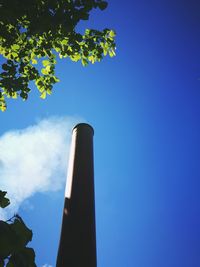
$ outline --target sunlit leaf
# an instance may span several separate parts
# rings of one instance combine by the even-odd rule
[[[110,57],[114,57],[116,55],[114,50],[112,49],[108,51],[110,52],[109,53]]]
[[[37,64],[38,63],[36,59],[32,59],[32,64]]]
[[[48,60],[43,60],[42,63],[45,68],[47,66],[50,65],[50,61]]]
[[[112,38],[116,36],[116,34],[112,29],[109,34],[110,37]]]
[[[87,66],[88,65],[88,61],[84,58],[82,58],[82,62],[81,60],[83,66]]]
[[[40,96],[40,98],[45,99],[46,97],[47,92],[45,90]]]
[[[42,74],[47,75],[48,73],[49,72],[45,69],[47,68],[43,68],[41,71]]]
[[[15,45],[12,45],[12,49],[15,50],[17,50],[21,47],[17,44],[13,44]]]

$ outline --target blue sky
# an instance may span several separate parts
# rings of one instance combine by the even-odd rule
[[[9,131],[14,135],[17,129],[23,130],[20,134],[28,140],[27,127],[35,124],[36,137],[39,132],[40,121],[48,121],[52,130],[52,123],[63,127],[54,134],[61,137],[66,126],[66,151],[69,143],[69,131],[74,123],[84,121],[90,123],[95,131],[95,176],[98,267],[200,267],[199,249],[200,245],[200,199],[199,195],[200,181],[200,144],[199,140],[200,132],[200,49],[200,5],[198,0],[182,1],[152,0],[128,0],[123,3],[119,1],[109,1],[109,7],[105,12],[95,11],[91,16],[90,22],[84,22],[81,27],[102,28],[107,27],[115,29],[117,33],[117,56],[111,59],[107,57],[100,63],[86,67],[64,60],[58,62],[56,70],[61,82],[55,86],[53,95],[42,101],[34,88],[27,102],[9,100],[7,112],[0,114],[1,124],[0,134],[2,135]],[[63,173],[59,174],[52,172],[54,176],[51,181],[56,181],[58,174],[60,181],[59,186],[60,190],[53,191],[52,184],[47,186],[44,193],[39,190],[20,207],[19,212],[34,233],[33,242],[29,245],[35,248],[38,267],[48,264],[54,267],[57,253],[64,193]],[[18,159],[15,155],[15,164],[22,164],[26,158],[19,148],[22,144],[17,143],[12,153],[21,153]],[[58,163],[57,168],[64,170],[60,156],[60,150],[56,150]],[[34,170],[30,168],[30,182]],[[1,159],[4,158],[5,151],[1,151]],[[43,130],[46,135],[49,127]],[[59,123],[64,120],[66,124]],[[51,138],[45,138],[50,142]],[[30,138],[30,143],[34,141]],[[36,143],[40,148],[40,143]]]

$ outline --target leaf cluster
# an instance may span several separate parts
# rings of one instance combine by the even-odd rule
[[[0,220],[0,267],[36,267],[35,260],[35,254],[32,248],[27,247],[27,245],[32,239],[32,231],[26,226],[24,222],[20,216],[16,214],[12,218],[7,221]],[[6,192],[0,190],[0,208],[4,208],[10,204],[9,199],[5,197]]]
[[[5,0],[1,0],[0,5],[0,54],[5,61],[2,65],[2,71],[0,75],[0,108],[2,111],[6,110],[6,98],[17,98],[20,96],[23,100],[27,100],[30,90],[29,82],[34,81],[40,93],[41,98],[45,98],[47,94],[51,95],[54,84],[60,80],[55,75],[55,66],[57,56],[61,58],[68,58],[75,62],[80,61],[83,66],[99,61],[108,54],[111,57],[115,55],[115,31],[108,29],[100,31],[92,29],[86,29],[84,35],[77,31],[77,24],[82,20],[88,20],[91,10],[97,8],[103,11],[107,6],[107,2],[100,0]]]

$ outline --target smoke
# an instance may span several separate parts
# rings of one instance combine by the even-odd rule
[[[46,119],[40,121],[34,125],[22,130],[14,130],[6,133],[0,137],[0,190],[8,191],[7,195],[12,203],[5,209],[1,211],[0,217],[7,217],[14,213],[16,213],[23,202],[32,196],[37,192],[56,191],[62,188],[66,176],[67,162],[69,147],[71,139],[71,131],[73,127],[79,120],[75,118],[61,118],[56,117],[52,118]]]

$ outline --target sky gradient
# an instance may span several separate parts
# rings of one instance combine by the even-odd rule
[[[199,194],[200,178],[200,125],[199,121],[200,113],[200,4],[198,0],[167,0],[128,0],[123,2],[119,1],[110,1],[107,10],[103,12],[97,11],[93,12],[89,22],[82,23],[80,30],[86,27],[101,29],[105,27],[115,29],[117,33],[117,49],[115,58],[106,58],[100,63],[86,67],[66,60],[59,60],[56,69],[57,75],[61,81],[55,86],[53,94],[45,100],[40,99],[37,90],[33,89],[27,102],[9,100],[6,113],[0,113],[1,125],[0,134],[19,129],[24,129],[44,119],[67,117],[72,123],[84,121],[92,125],[95,132],[94,138],[96,213],[97,247],[98,267],[200,267],[200,198]],[[31,246],[35,248],[38,267],[48,264],[55,266],[64,196],[64,185],[60,190],[53,192],[37,193],[28,199],[28,203],[18,211],[34,234]],[[2,158],[5,151],[0,151]]]

